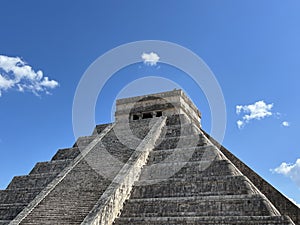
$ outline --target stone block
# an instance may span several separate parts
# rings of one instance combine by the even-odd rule
[[[122,211],[122,215],[125,217],[137,217],[141,215],[145,217],[166,217],[183,215],[192,216],[267,216],[275,216],[268,209],[267,203],[260,196],[252,195],[224,195],[220,196],[191,197],[154,198],[130,199],[127,201]]]
[[[51,161],[56,160],[60,160],[75,159],[80,153],[80,151],[78,147],[75,147],[73,148],[59,149],[56,154],[55,154],[51,160]]]

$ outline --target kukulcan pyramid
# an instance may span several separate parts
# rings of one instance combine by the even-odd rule
[[[58,150],[50,161],[37,163],[28,175],[14,177],[6,189],[0,191],[0,225],[10,224],[59,225],[99,224],[104,225],[114,224],[119,225],[131,224],[138,225],[220,224],[283,225],[300,224],[300,209],[293,203],[226,149],[220,145],[201,128],[201,114],[189,98],[180,90],[116,100],[115,123],[97,125],[91,135],[79,138],[72,148]]]

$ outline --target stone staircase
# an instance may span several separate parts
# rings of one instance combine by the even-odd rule
[[[5,190],[0,190],[0,225],[4,225],[9,223],[13,219],[44,189],[79,153],[77,146],[73,148],[65,149],[60,149],[50,162],[43,162],[37,163],[30,173],[24,176],[18,176],[14,177],[8,186]]]
[[[109,175],[112,179],[131,155],[136,147],[149,131],[149,120],[131,122],[130,127],[133,133],[138,134],[139,138],[132,140],[129,139],[127,132],[122,125],[115,125],[113,129],[109,130],[97,144],[87,153],[85,157],[81,157],[81,152],[90,145],[97,136],[102,133],[109,124],[101,125],[96,126],[93,135],[79,138],[72,148],[60,149],[49,162],[38,162],[28,175],[14,177],[7,189],[0,191],[0,225],[5,225],[10,223],[22,210],[27,211],[22,218],[12,222],[12,224],[64,224],[80,224],[88,214],[102,194],[111,183],[111,179],[107,179],[104,175]],[[99,165],[99,162],[106,162],[110,160],[103,158],[103,148],[120,162],[112,168],[108,165],[104,163]],[[108,174],[101,174],[101,170],[111,172]],[[64,178],[56,182],[61,175]],[[69,167],[71,168],[68,172],[64,171]],[[122,143],[119,139],[123,141],[128,143]],[[73,163],[77,161],[77,165]],[[48,188],[49,192],[45,192]],[[132,148],[127,147],[132,145]]]
[[[115,221],[115,225],[132,224],[156,225],[185,224],[263,224],[267,225],[276,224],[294,224],[288,217],[282,216],[263,194],[261,194],[255,186],[215,147],[196,126],[188,122],[181,116],[168,117],[167,126],[155,149],[150,154],[147,165],[143,168],[139,179],[134,186],[130,198],[126,201],[119,217]]]

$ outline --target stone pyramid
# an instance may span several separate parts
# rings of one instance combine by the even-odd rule
[[[58,150],[50,161],[37,163],[28,175],[14,177],[6,189],[0,191],[0,225],[13,224],[57,225],[86,224],[120,224],[162,225],[173,224],[266,224],[300,224],[300,209],[289,200],[201,129],[201,114],[188,97],[180,89],[167,92],[117,100],[116,121],[110,124],[97,125],[91,136],[79,138],[72,148]]]

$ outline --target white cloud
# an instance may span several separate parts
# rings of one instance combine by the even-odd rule
[[[295,163],[287,163],[285,162],[281,163],[281,165],[276,168],[271,170],[273,172],[278,173],[276,174],[281,174],[287,177],[288,177],[300,187],[300,158],[298,159],[297,159]]]
[[[141,56],[141,57],[143,60],[144,64],[152,66],[155,66],[159,60],[160,58],[158,54],[153,52],[149,52],[151,53],[143,53]]]
[[[244,122],[240,120],[238,120],[237,123],[239,129],[240,129],[244,126]]]
[[[287,127],[291,126],[290,125],[290,123],[286,121],[283,121],[282,124],[282,126]]]
[[[5,77],[0,74],[0,91],[1,89],[6,90],[10,88],[14,85],[14,82],[11,80]],[[1,91],[0,94],[1,96]]]
[[[36,73],[33,68],[20,58],[18,57],[11,57],[3,55],[0,55],[0,97],[2,92],[11,89],[17,90],[21,92],[25,91],[29,91],[37,95],[41,92],[49,93],[47,89],[52,89],[58,86],[58,82],[54,80],[49,80],[49,78],[43,76],[43,72],[39,69]]]
[[[236,108],[236,114],[240,114],[243,108],[243,106],[239,105],[237,105]]]
[[[263,119],[263,118],[271,116],[273,113],[272,114],[273,103],[269,104],[267,104],[262,100],[263,101],[258,101],[253,104],[247,105],[237,105],[236,108],[236,114],[238,115],[243,114],[242,120],[237,121],[237,124],[239,128],[241,128],[243,124],[244,125],[250,121],[254,119],[259,120]]]

